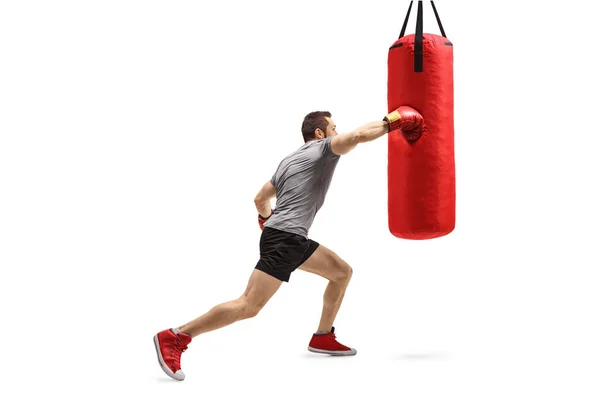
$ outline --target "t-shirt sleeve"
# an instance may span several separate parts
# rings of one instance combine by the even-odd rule
[[[322,148],[322,154],[327,157],[340,157],[332,151],[331,146],[331,142],[335,136],[331,136],[326,138],[322,141],[323,150]]]

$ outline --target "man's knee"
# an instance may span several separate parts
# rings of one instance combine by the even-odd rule
[[[337,267],[337,271],[332,280],[333,281],[337,283],[348,283],[350,280],[352,276],[353,272],[353,270],[349,264],[343,261],[340,261],[338,269]]]
[[[266,304],[263,302],[257,301],[246,296],[243,296],[241,299],[243,305],[242,310],[243,317],[244,319],[248,318],[252,318],[257,316],[264,306]]]
[[[353,274],[353,270],[351,266],[347,264],[346,263],[347,268],[345,270],[345,277],[346,281],[350,281],[351,278]]]

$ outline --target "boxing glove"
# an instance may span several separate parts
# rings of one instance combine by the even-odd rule
[[[422,115],[417,111],[411,107],[407,106],[401,106],[385,116],[384,119],[388,124],[388,132],[391,132],[395,130],[401,130],[403,135],[407,141],[411,142],[417,140],[422,134],[424,126],[424,121]]]
[[[273,209],[271,209],[271,215],[268,217],[264,217],[259,214],[258,216],[258,220],[259,226],[261,230],[264,230],[264,225],[268,219],[269,219],[273,212]]]

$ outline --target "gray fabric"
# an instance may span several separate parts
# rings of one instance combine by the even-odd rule
[[[327,138],[307,142],[298,149],[284,158],[280,163],[272,177],[271,182],[276,187],[276,206],[273,213],[264,226],[303,236],[307,238],[309,230],[317,213],[323,204],[334,172],[340,157],[332,152],[330,144],[333,136]]]

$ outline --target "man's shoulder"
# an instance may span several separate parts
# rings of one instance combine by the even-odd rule
[[[308,156],[315,159],[320,158],[324,155],[330,154],[331,145],[331,141],[334,137],[329,137],[321,139],[308,141],[309,142],[304,143],[299,147],[292,151],[282,158],[279,164],[280,166],[285,164],[298,158],[304,158]]]

